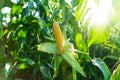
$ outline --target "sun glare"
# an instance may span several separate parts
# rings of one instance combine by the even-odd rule
[[[105,23],[109,20],[109,17],[108,12],[103,10],[104,9],[99,8],[97,9],[93,12],[92,18],[92,22],[95,23],[102,23],[100,24]]]
[[[100,1],[99,4],[100,5],[98,5],[94,3],[91,5],[93,6],[92,9],[92,16],[91,19],[92,17],[91,21],[93,25],[95,23],[99,24],[103,24],[109,22],[114,13],[112,6],[112,0],[98,0]],[[89,2],[88,4],[90,4]]]

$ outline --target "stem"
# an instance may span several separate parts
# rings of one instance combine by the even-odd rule
[[[62,15],[63,18],[62,19],[63,22],[61,23],[65,23],[63,25],[63,35],[66,40],[66,33],[65,20],[65,7],[66,6],[62,7],[63,14]]]
[[[66,39],[66,28],[64,24],[63,29],[63,34],[65,41]]]
[[[1,9],[2,9],[4,4],[4,0],[0,0],[2,1],[0,3],[1,3],[0,8],[0,40],[2,37],[3,32],[2,27],[2,14]]]
[[[64,5],[61,5],[62,9],[62,22],[63,26],[62,24],[63,28],[63,35],[66,40],[66,30],[65,23],[66,25],[65,20],[65,14],[66,10],[65,12],[66,4],[65,0],[61,0],[64,2]]]
[[[76,71],[72,68],[73,80],[77,80]]]

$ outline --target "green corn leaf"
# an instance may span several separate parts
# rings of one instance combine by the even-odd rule
[[[21,27],[19,31],[18,32],[18,37],[22,38],[26,38],[27,30],[26,28]]]
[[[14,5],[12,8],[12,14],[16,14],[17,15],[21,13],[22,13],[23,10],[21,5]]]
[[[110,79],[111,80],[120,80],[120,63],[115,71],[114,69],[114,71]]]
[[[52,76],[50,72],[50,69],[44,65],[42,63],[40,66],[40,70],[43,76],[44,80],[53,80]]]
[[[104,42],[107,38],[109,34],[109,31],[111,30],[107,29],[109,28],[104,25],[98,26],[100,25],[94,25],[94,27],[93,25],[89,31],[90,35],[89,33],[88,43],[88,47],[89,47],[93,44],[98,44]]]
[[[96,58],[91,60],[93,64],[94,65],[98,67],[102,72],[105,80],[110,80],[111,73],[108,68],[107,66],[101,58]]]
[[[10,62],[7,62],[5,65],[5,72],[4,73],[6,78],[8,78],[12,70],[13,66],[14,65]]]
[[[82,35],[79,33],[77,33],[75,37],[75,44],[79,50],[86,51],[87,47],[86,49],[86,44],[84,40],[82,39]]]
[[[88,0],[79,0],[79,2],[77,10],[75,13],[75,16],[77,20],[80,20],[82,15],[83,15],[86,9],[87,4]]]
[[[22,63],[17,65],[17,69],[25,69],[29,66],[25,63]]]
[[[62,7],[66,5],[66,1],[64,0],[60,0],[59,2]]]
[[[54,73],[53,77],[57,77],[58,71],[61,63],[63,59],[60,55],[56,55],[54,61]]]
[[[72,53],[67,52],[65,53],[64,53],[61,55],[66,62],[74,69],[78,72],[82,74],[82,75],[86,77],[86,75],[82,68],[78,62],[72,54]]]
[[[71,1],[72,7],[76,7],[78,5],[79,1],[79,0],[73,0]],[[80,0],[82,1],[83,1],[85,0]]]
[[[0,22],[0,40],[2,37],[3,33],[1,21]]]
[[[42,43],[37,46],[39,47],[37,47],[39,51],[41,51],[53,54],[57,52],[57,47],[55,43],[45,42],[47,43]]]

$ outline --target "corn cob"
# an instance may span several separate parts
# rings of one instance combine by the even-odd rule
[[[55,37],[57,46],[58,50],[58,51],[62,52],[64,47],[64,39],[61,31],[59,25],[55,22],[54,21],[53,26],[54,35]]]

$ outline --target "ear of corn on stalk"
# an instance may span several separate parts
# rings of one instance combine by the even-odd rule
[[[54,22],[53,25],[54,36],[55,36],[57,46],[58,50],[58,51],[62,52],[64,48],[65,42],[60,28],[58,24],[56,23],[58,22]]]

